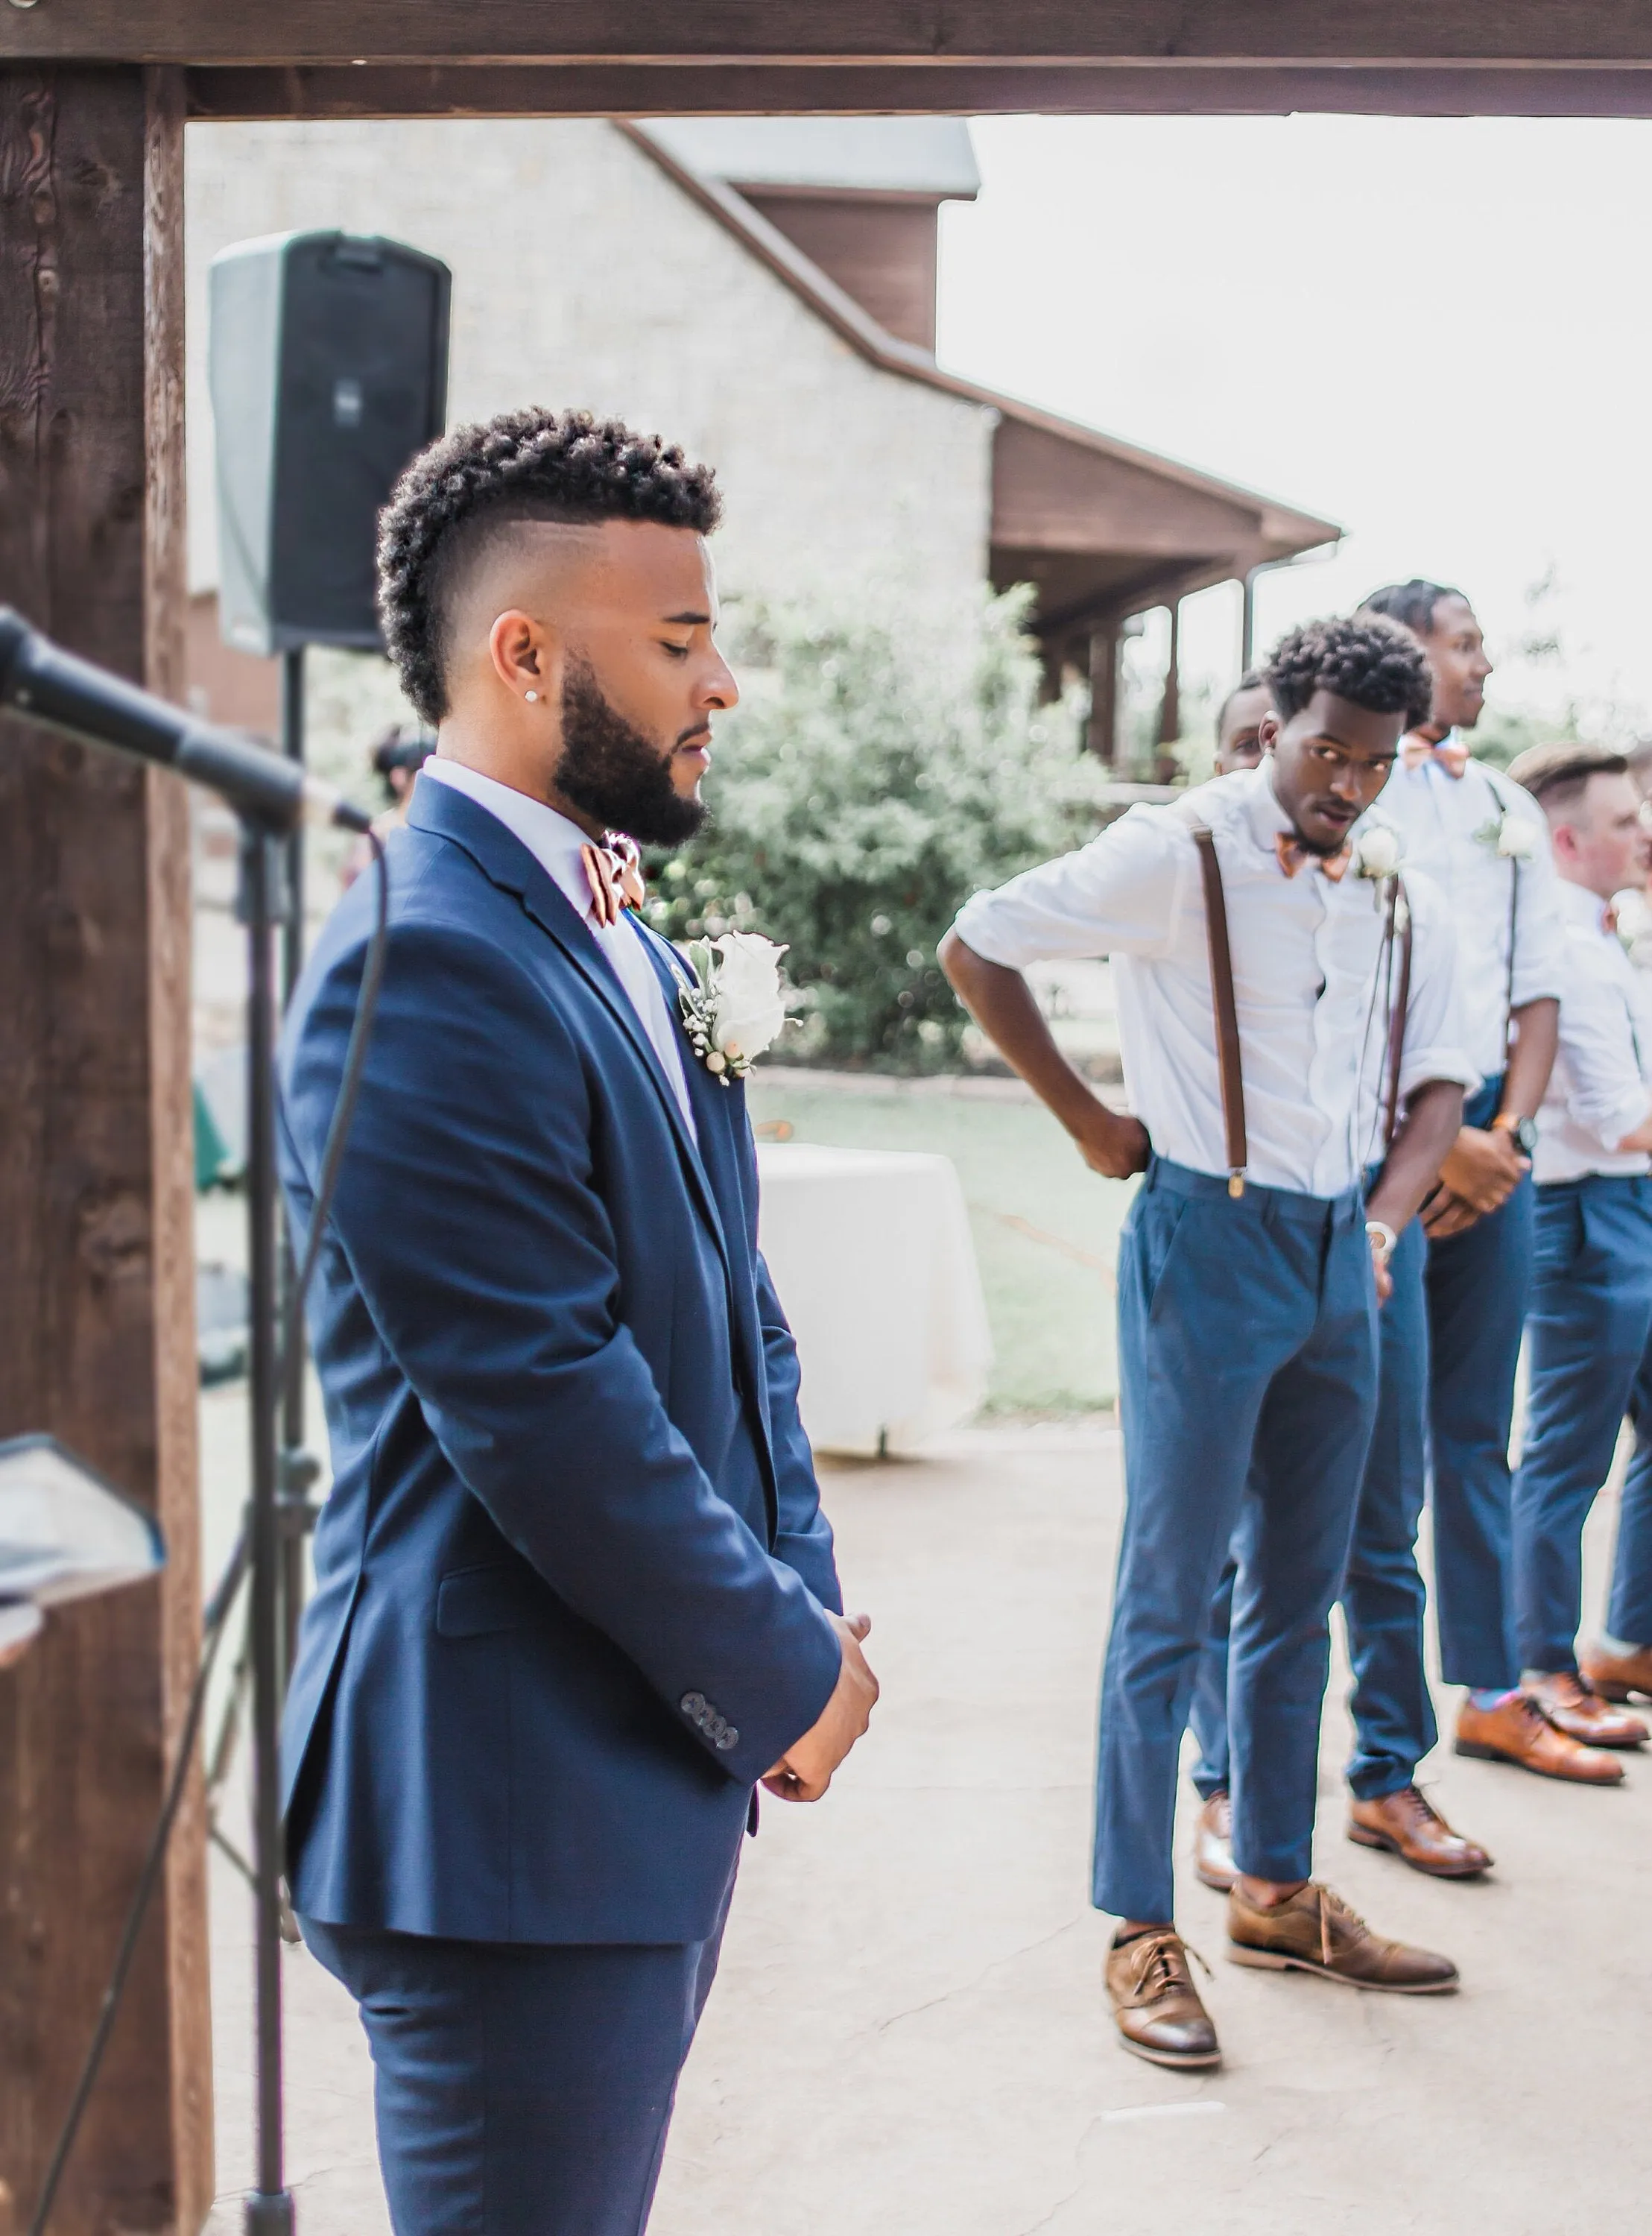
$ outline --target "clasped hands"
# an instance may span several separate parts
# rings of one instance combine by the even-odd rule
[[[844,1617],[828,1612],[828,1617],[839,1634],[842,1660],[837,1681],[817,1722],[788,1749],[760,1781],[765,1789],[778,1799],[798,1802],[814,1802],[824,1794],[836,1769],[867,1728],[881,1688],[861,1648],[870,1631],[872,1619],[863,1613]]]
[[[1439,1185],[1425,1204],[1419,1216],[1430,1239],[1441,1240],[1465,1231],[1478,1219],[1499,1210],[1531,1167],[1508,1128],[1463,1128],[1441,1166]]]

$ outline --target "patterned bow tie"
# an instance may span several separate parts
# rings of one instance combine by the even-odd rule
[[[1333,884],[1341,881],[1352,859],[1352,843],[1347,841],[1334,853],[1328,855],[1317,852],[1288,832],[1276,833],[1275,845],[1281,868],[1287,878],[1293,878],[1305,863],[1314,865]]]
[[[1467,747],[1452,734],[1437,743],[1422,732],[1412,732],[1402,740],[1400,752],[1403,766],[1409,771],[1432,761],[1453,780],[1461,779],[1470,758]]]
[[[616,924],[626,910],[640,910],[646,898],[646,887],[640,868],[639,848],[628,836],[609,832],[601,845],[587,843],[581,849],[581,858],[592,900],[593,913],[599,925],[606,929]]]

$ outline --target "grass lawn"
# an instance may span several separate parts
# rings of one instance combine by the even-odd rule
[[[934,1152],[954,1161],[968,1204],[997,1356],[987,1402],[994,1412],[1071,1412],[1109,1406],[1116,1395],[1114,1267],[1118,1233],[1134,1187],[1090,1174],[1056,1122],[1032,1102],[947,1091],[941,1083],[834,1080],[831,1075],[758,1068],[749,1084],[753,1123],[789,1121],[796,1140],[832,1146]]]

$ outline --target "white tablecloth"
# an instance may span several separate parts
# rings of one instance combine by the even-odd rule
[[[812,1444],[819,1450],[852,1454],[904,1451],[967,1417],[982,1402],[992,1358],[991,1339],[966,1207],[954,1167],[942,1155],[759,1143],[761,1246],[798,1345],[803,1372],[801,1414]]]

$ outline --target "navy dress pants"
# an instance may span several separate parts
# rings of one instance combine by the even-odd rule
[[[1613,1637],[1627,1644],[1652,1646],[1652,1348],[1649,1345],[1636,1377],[1629,1408],[1636,1442],[1622,1489],[1606,1628]]]
[[[1155,1160],[1125,1220],[1119,1263],[1119,1338],[1127,1501],[1101,1702],[1092,1894],[1098,1909],[1150,1923],[1173,1917],[1172,1845],[1178,1761],[1214,1588],[1231,1543],[1239,1550],[1229,1679],[1236,1858],[1242,1871],[1282,1881],[1309,1877],[1321,1706],[1328,1661],[1328,1615],[1344,1574],[1359,1488],[1376,1411],[1378,1315],[1360,1190],[1328,1200],[1254,1186],[1232,1200],[1225,1181]]]
[[[1507,1457],[1518,1359],[1534,1271],[1534,1192],[1529,1178],[1522,1180],[1503,1207],[1460,1234],[1430,1243],[1426,1274],[1431,1351],[1430,1432],[1436,1601],[1443,1678],[1446,1683],[1487,1690],[1512,1689],[1520,1675],[1513,1617],[1511,1476]],[[1465,1124],[1485,1128],[1496,1115],[1501,1092],[1501,1079],[1487,1083],[1465,1108]]]
[[[641,2236],[653,2200],[678,2079],[716,1970],[723,1924],[705,1943],[660,1945],[473,1943],[304,1920],[305,1943],[355,1997],[373,2055],[378,2150],[394,2236]]]
[[[1590,1509],[1609,1473],[1623,1415],[1646,1369],[1652,1328],[1652,1178],[1596,1175],[1536,1188],[1536,1278],[1529,1328],[1531,1385],[1526,1439],[1514,1485],[1513,1507],[1518,1647],[1524,1669],[1549,1673],[1576,1670],[1575,1643],[1581,1617],[1582,1535]],[[1617,1555],[1625,1572],[1624,1604],[1646,1596],[1645,1571],[1632,1575],[1644,1556],[1642,1483],[1629,1526],[1620,1528]]]
[[[1428,1332],[1424,1276],[1428,1246],[1420,1225],[1413,1220],[1400,1236],[1390,1261],[1393,1292],[1379,1315],[1380,1372],[1376,1424],[1360,1494],[1348,1564],[1341,1593],[1354,1680],[1350,1704],[1355,1726],[1355,1750],[1347,1770],[1351,1790],[1360,1799],[1377,1799],[1410,1785],[1418,1764],[1437,1742],[1438,1730],[1423,1662],[1426,1595],[1414,1549],[1425,1491]],[[1229,1787],[1231,1775],[1227,1727],[1228,1640],[1237,1561],[1230,1556],[1219,1579],[1196,1680],[1190,1722],[1201,1752],[1193,1780],[1203,1799]]]

